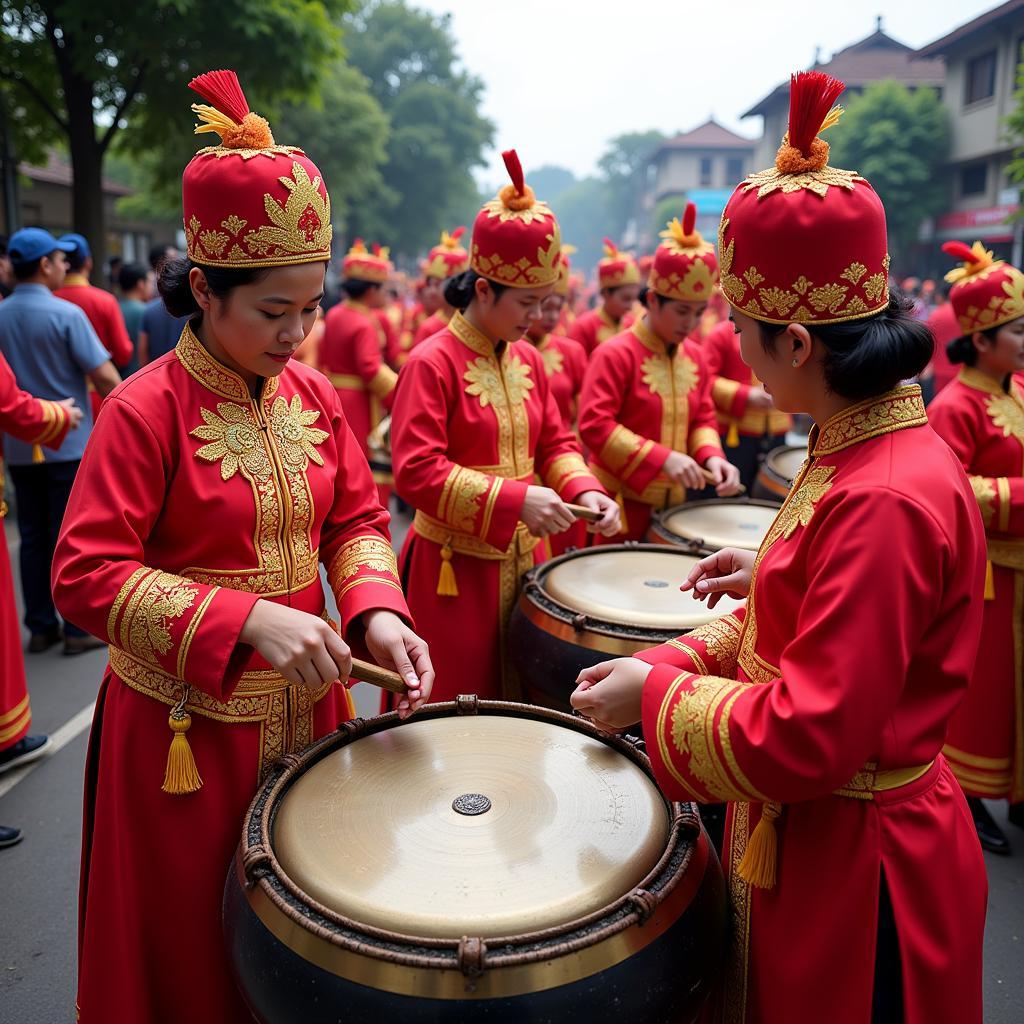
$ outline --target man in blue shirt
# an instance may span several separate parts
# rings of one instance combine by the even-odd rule
[[[179,340],[188,317],[174,317],[167,310],[161,297],[158,293],[146,306],[142,319],[137,346],[139,366],[145,365],[175,348]],[[149,260],[154,276],[158,278],[160,267],[167,259],[177,258],[179,253],[173,246],[159,245],[150,249]]]
[[[84,415],[79,429],[69,433],[59,449],[38,462],[41,451],[7,436],[3,451],[15,492],[20,545],[21,582],[26,612],[24,621],[31,634],[29,652],[38,653],[60,641],[61,633],[51,595],[50,572],[55,544],[75,475],[93,424],[86,380],[104,397],[120,383],[120,376],[81,309],[52,295],[65,279],[67,246],[40,228],[26,228],[15,233],[7,244],[16,283],[14,293],[0,304],[0,351],[9,363],[21,388],[42,399],[61,400],[72,396]],[[64,624],[65,654],[76,654],[102,644],[69,622]]]

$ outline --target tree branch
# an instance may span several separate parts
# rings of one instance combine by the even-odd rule
[[[62,118],[37,87],[27,79],[12,72],[0,71],[0,79],[13,83],[22,87],[42,110],[66,133],[69,128],[68,122]]]
[[[112,122],[103,135],[99,143],[99,150],[101,154],[105,153],[115,134],[118,129],[118,123],[139,92],[148,66],[148,59],[135,69],[134,80],[131,85],[126,91],[125,95],[114,114]]]

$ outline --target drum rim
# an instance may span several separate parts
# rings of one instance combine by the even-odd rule
[[[466,963],[467,940],[404,935],[351,920],[316,901],[288,876],[277,859],[270,837],[282,798],[304,771],[336,750],[360,738],[397,726],[398,716],[393,712],[375,718],[351,720],[301,753],[282,756],[258,790],[243,820],[242,836],[232,869],[248,905],[274,935],[272,917],[297,927],[311,942],[344,959],[350,968],[355,957],[380,962],[378,966],[446,972],[439,984],[449,997],[472,997],[463,991],[467,980],[501,968],[528,968],[534,973],[544,973],[544,964],[573,953],[579,967],[608,956],[586,957],[636,924],[646,924],[640,943],[630,942],[623,956],[585,970],[584,978],[640,950],[663,934],[678,918],[664,913],[679,902],[685,908],[699,889],[712,853],[694,804],[665,801],[670,824],[665,849],[656,864],[634,889],[592,913],[544,930],[478,940],[478,963]],[[628,757],[657,786],[642,740],[605,735],[586,719],[544,707],[463,696],[454,701],[428,705],[417,713],[417,719],[476,714],[546,720],[598,739]],[[378,987],[387,988],[379,969],[365,972]],[[356,981],[349,969],[342,975]],[[476,992],[476,998],[496,993]],[[562,979],[540,987],[565,983]],[[497,994],[514,994],[501,989]]]
[[[800,452],[804,455],[805,459],[808,457],[808,451],[806,445],[782,445],[773,449],[766,454],[762,466],[763,468],[774,473],[781,479],[791,479],[784,476],[776,467],[779,460],[784,454],[792,452]]]
[[[664,520],[683,509],[701,506],[730,506],[737,505],[765,507],[777,513],[783,503],[767,499],[755,498],[705,499],[699,502],[685,502],[653,512],[649,529],[659,537],[665,539],[669,544],[682,549],[689,554],[712,554],[721,549],[704,543],[704,538],[685,538],[669,530],[664,524]]]

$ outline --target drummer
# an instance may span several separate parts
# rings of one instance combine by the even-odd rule
[[[82,1024],[134,1021],[250,1021],[231,978],[220,923],[224,878],[246,809],[263,777],[278,759],[334,729],[354,711],[344,686],[351,667],[350,643],[363,643],[381,665],[399,670],[410,690],[400,705],[403,716],[428,698],[433,674],[426,646],[410,628],[387,526],[363,453],[329,381],[290,358],[315,321],[330,253],[330,201],[318,169],[301,150],[274,144],[267,122],[249,110],[233,71],[215,71],[195,79],[191,87],[212,106],[195,106],[202,132],[216,130],[222,143],[200,151],[183,172],[183,206],[189,257],[163,264],[159,288],[172,315],[191,315],[176,348],[124,383],[106,400],[72,491],[54,561],[53,594],[61,613],[110,644],[110,661],[97,700],[87,764],[80,912],[78,1005]],[[341,635],[325,617],[318,562],[323,562],[340,611]]]
[[[597,270],[601,304],[598,308],[589,310],[579,315],[568,328],[568,336],[581,344],[589,357],[601,344],[623,331],[622,319],[632,311],[640,292],[640,276],[638,266],[632,254],[621,251],[610,239],[604,238],[604,255],[599,262]]]
[[[518,340],[540,315],[541,304],[553,291],[559,272],[559,228],[552,212],[525,183],[515,151],[503,155],[513,181],[479,212],[473,228],[471,269],[447,283],[446,298],[458,310],[447,327],[426,344],[414,349],[400,376],[392,418],[393,465],[397,492],[417,510],[401,556],[402,573],[418,625],[430,643],[439,678],[434,698],[445,701],[461,693],[514,698],[519,691],[504,651],[505,632],[523,573],[540,558],[539,540],[572,527],[574,518],[565,502],[578,502],[600,515],[595,528],[610,536],[618,530],[618,508],[587,469],[575,438],[562,422],[540,353],[530,343]],[[536,472],[545,485],[533,483]]]
[[[396,359],[396,368],[403,366],[407,358],[417,331],[422,322],[439,309],[443,300],[443,280],[424,275],[429,261],[423,260],[420,265],[422,275],[415,285],[416,301],[406,309],[403,318],[399,342],[399,349]]]
[[[614,540],[641,540],[646,534],[653,511],[685,502],[687,488],[702,490],[710,480],[721,498],[739,493],[739,471],[725,459],[719,440],[710,393],[710,381],[699,347],[687,338],[698,322],[718,274],[714,249],[695,229],[696,206],[690,202],[682,220],[671,220],[656,252],[645,295],[646,314],[628,329],[603,345],[591,358],[580,400],[580,426],[582,441],[591,450],[591,469],[610,492],[615,494],[622,508],[622,531]]]
[[[455,311],[451,305],[444,299],[444,290],[448,280],[465,272],[469,267],[469,254],[460,242],[465,232],[465,227],[460,226],[450,234],[446,231],[442,232],[439,244],[432,248],[424,265],[425,278],[440,281],[441,301],[434,313],[424,319],[415,332],[409,348],[414,348],[446,327]]]
[[[1024,369],[1024,277],[1018,269],[994,258],[979,241],[971,248],[960,242],[949,242],[942,248],[964,261],[946,277],[953,284],[950,298],[962,335],[947,346],[951,363],[962,365],[959,375],[929,405],[929,417],[936,432],[953,448],[970,477],[987,532],[989,561],[986,582],[982,638],[968,694],[951,721],[944,753],[964,789],[982,846],[995,853],[1010,854],[1010,843],[981,799],[1009,800],[1009,821],[1024,828],[1024,656],[1018,635],[1024,618],[1024,389],[1011,376]]]
[[[730,800],[724,865],[729,876],[734,936],[729,969],[722,988],[724,1019],[769,1024],[797,1021],[981,1024],[982,952],[987,889],[984,864],[960,787],[940,752],[950,719],[967,687],[981,627],[985,540],[976,500],[955,455],[928,425],[919,387],[898,385],[920,371],[931,357],[931,335],[888,286],[884,207],[865,178],[827,165],[828,145],[816,136],[838,118],[829,108],[845,86],[819,71],[793,76],[788,136],[772,167],[740,183],[724,210],[720,233],[723,282],[746,361],[785,412],[811,414],[810,459],[757,555],[730,550],[703,560],[683,586],[703,596],[725,592],[748,597],[746,608],[662,647],[583,671],[572,704],[611,729],[642,721],[653,766],[665,794],[681,800]]]
[[[702,349],[711,381],[711,391],[723,444],[730,460],[739,470],[741,482],[748,491],[752,489],[760,464],[768,453],[786,443],[786,435],[792,425],[792,417],[776,408],[773,399],[765,390],[751,370],[742,360],[739,337],[732,322],[726,319],[712,328],[703,341]]]

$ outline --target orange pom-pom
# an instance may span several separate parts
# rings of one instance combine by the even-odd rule
[[[789,144],[787,136],[776,155],[775,165],[778,171],[785,174],[794,174],[812,171],[819,171],[825,167],[828,161],[829,144],[820,138],[816,138],[811,142],[808,156],[798,148]]]
[[[505,207],[511,210],[516,211],[528,209],[535,204],[535,195],[532,188],[524,184],[520,192],[514,184],[510,184],[503,187],[499,193],[499,198]]]
[[[274,145],[274,140],[269,124],[266,119],[257,114],[250,112],[245,115],[236,131],[228,131],[222,138],[222,144],[225,148],[234,149],[265,149]]]

